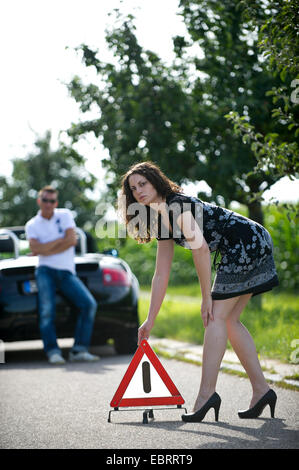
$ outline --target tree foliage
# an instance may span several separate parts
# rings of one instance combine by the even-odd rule
[[[52,184],[59,192],[59,207],[66,207],[73,211],[78,225],[82,226],[85,222],[94,220],[95,215],[94,202],[86,196],[86,190],[93,190],[95,183],[95,177],[86,171],[84,167],[84,158],[73,149],[60,143],[57,150],[51,150],[51,135],[48,131],[45,136],[37,138],[35,145],[35,149],[24,158],[14,158],[13,163],[13,172],[11,178],[1,177],[1,205],[0,226],[9,226],[23,225],[36,214],[38,208],[36,201],[38,192],[44,185]]]
[[[249,144],[258,161],[254,171],[258,171],[261,168],[267,168],[268,172],[290,177],[291,179],[299,175],[299,149],[298,145],[299,129],[298,115],[299,111],[299,40],[298,35],[299,13],[299,0],[272,0],[266,3],[255,1],[244,0],[240,3],[244,6],[243,16],[249,23],[258,29],[258,47],[271,74],[277,78],[279,82],[277,86],[270,88],[266,92],[266,96],[272,96],[272,121],[277,123],[278,130],[274,132],[260,132],[252,122],[248,122],[248,116],[241,116],[236,112],[228,113],[227,118],[233,122],[236,135],[241,135],[244,142]]]
[[[92,132],[101,139],[103,144],[109,151],[109,158],[103,160],[102,164],[113,175],[110,187],[115,192],[119,185],[119,179],[127,170],[130,165],[136,162],[149,159],[159,164],[171,178],[181,181],[187,178],[191,159],[189,150],[185,144],[185,138],[191,134],[192,104],[172,70],[166,67],[155,53],[141,49],[136,38],[133,17],[130,15],[124,19],[118,13],[116,25],[113,30],[107,33],[106,40],[116,59],[116,64],[104,63],[97,58],[97,51],[93,51],[86,45],[82,45],[78,48],[82,53],[83,61],[87,67],[95,66],[100,80],[100,86],[90,84],[86,86],[79,77],[74,77],[69,86],[70,93],[80,105],[82,112],[86,114],[92,107],[97,106],[99,118],[91,120],[85,120],[72,126],[68,133],[75,140],[87,132]]]
[[[180,184],[184,182],[205,180],[212,189],[212,195],[200,194],[203,198],[228,205],[233,199],[249,206],[249,216],[262,223],[262,213],[259,202],[252,201],[252,194],[270,187],[278,179],[277,175],[267,173],[262,168],[252,173],[256,163],[254,152],[238,138],[224,116],[232,110],[236,112],[250,114],[252,122],[261,133],[275,132],[276,127],[271,120],[271,99],[264,94],[278,82],[266,69],[264,63],[260,60],[255,32],[243,18],[238,2],[229,0],[220,3],[210,0],[181,0],[180,6],[190,37],[188,41],[182,37],[174,37],[175,62],[167,67],[155,53],[143,49],[138,43],[135,33],[134,18],[130,15],[124,19],[118,11],[114,28],[106,34],[107,43],[115,58],[115,63],[105,63],[100,60],[98,52],[83,44],[78,49],[86,66],[96,68],[99,83],[86,84],[78,77],[74,77],[68,87],[71,94],[80,105],[83,117],[82,121],[73,125],[68,134],[75,140],[87,132],[93,132],[109,151],[109,157],[102,162],[112,176],[110,187],[115,193],[121,176],[131,164],[141,160],[153,160],[173,179]],[[188,49],[195,44],[203,49],[204,59],[190,56]],[[88,112],[97,109],[98,115],[95,119],[83,119]]]
[[[221,2],[210,0],[180,0],[180,8],[191,39],[187,41],[179,37],[181,44],[178,54],[184,61],[188,56],[188,49],[195,44],[203,49],[203,58],[195,57],[194,62],[197,72],[207,74],[203,79],[200,75],[195,81],[192,92],[195,103],[199,103],[200,112],[194,124],[196,146],[204,157],[201,165],[197,164],[194,170],[198,180],[201,174],[213,189],[213,195],[220,194],[224,197],[226,205],[229,200],[235,200],[248,206],[250,217],[262,223],[263,219],[260,202],[252,196],[270,187],[279,177],[275,174],[270,174],[260,167],[258,171],[252,171],[256,164],[256,159],[252,150],[236,137],[225,117],[229,111],[250,115],[253,123],[260,132],[274,132],[275,126],[271,119],[271,100],[265,96],[265,92],[277,83],[277,79],[268,72],[259,54],[255,29],[244,19],[242,7],[238,1],[225,0]]]
[[[116,9],[114,26],[106,33],[107,44],[114,57],[111,63],[101,61],[99,52],[82,43],[77,49],[86,67],[94,67],[97,73],[97,82],[87,84],[77,75],[68,86],[71,96],[79,103],[83,117],[67,131],[74,141],[91,131],[110,153],[102,162],[110,177],[107,184],[114,200],[122,176],[131,164],[144,160],[151,160],[159,165],[166,174],[178,183],[204,180],[211,187],[211,195],[200,193],[201,198],[228,206],[232,199],[248,206],[250,218],[263,223],[261,204],[263,191],[286,174],[291,178],[298,175],[298,112],[299,90],[298,0],[269,0],[261,2],[257,0],[180,0],[179,11],[184,20],[188,33],[185,37],[176,36],[173,41],[176,58],[171,65],[164,64],[157,54],[141,47],[137,39],[133,15],[124,16]],[[95,220],[94,202],[88,198],[86,190],[94,190],[95,178],[84,169],[85,159],[72,148],[60,143],[58,150],[52,151],[50,144],[51,136],[49,131],[44,138],[38,138],[33,151],[24,159],[15,158],[12,178],[0,177],[2,202],[0,220],[1,225],[24,224],[36,211],[36,192],[45,184],[52,184],[60,190],[60,204],[76,212],[78,225]]]

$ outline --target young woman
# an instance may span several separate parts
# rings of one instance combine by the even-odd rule
[[[230,210],[184,195],[181,188],[167,178],[157,166],[149,162],[143,162],[132,166],[122,179],[121,202],[120,210],[130,233],[141,243],[148,242],[155,237],[158,241],[155,273],[152,280],[151,299],[147,320],[139,327],[138,344],[144,339],[148,339],[166,292],[173,256],[175,243],[192,250],[193,259],[200,283],[202,296],[201,313],[205,331],[202,366],[202,374],[200,387],[192,413],[181,415],[184,422],[200,422],[210,408],[214,408],[217,421],[221,398],[215,391],[218,373],[228,339],[245,369],[251,382],[253,392],[249,409],[239,412],[239,418],[254,418],[261,414],[265,406],[269,404],[273,418],[277,396],[274,391],[270,389],[263,375],[252,337],[239,319],[250,297],[270,290],[279,284],[273,258],[273,242],[267,230],[259,224]],[[217,250],[215,260],[216,276],[211,290],[211,258],[209,254]],[[217,255],[221,255],[221,260],[216,264]]]

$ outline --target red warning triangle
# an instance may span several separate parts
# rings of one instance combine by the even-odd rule
[[[137,349],[129,366],[110,404],[111,407],[149,406],[170,405],[183,405],[185,401],[162,365],[160,361],[146,340],[143,340]],[[159,389],[156,397],[156,389]]]

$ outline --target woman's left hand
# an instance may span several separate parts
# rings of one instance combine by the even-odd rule
[[[206,297],[203,297],[201,307],[201,313],[203,322],[205,329],[208,325],[208,323],[211,319],[212,322],[214,319],[213,312],[212,307],[213,309],[213,303],[211,295],[210,295]]]
[[[142,341],[143,339],[148,340],[150,333],[151,329],[153,328],[153,324],[147,319],[140,327],[138,331],[138,347]]]

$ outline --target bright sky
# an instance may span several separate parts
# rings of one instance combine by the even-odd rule
[[[77,104],[69,97],[65,84],[76,74],[90,78],[73,49],[83,42],[100,51],[101,58],[106,61],[110,58],[105,41],[105,29],[113,21],[107,14],[117,7],[136,16],[137,36],[141,45],[158,53],[162,59],[169,62],[172,58],[172,36],[185,33],[185,27],[180,17],[177,15],[179,0],[125,0],[122,4],[121,0],[9,0],[0,4],[0,37],[2,70],[0,76],[0,98],[1,108],[0,121],[1,137],[0,141],[1,163],[0,173],[9,176],[12,170],[11,158],[24,156],[32,150],[37,135],[42,135],[48,130],[52,131],[54,147],[59,132],[78,120],[79,114]],[[87,159],[87,168],[99,179],[100,187],[103,176],[100,160],[106,153],[93,139],[81,143],[78,149]],[[299,190],[299,181],[292,183],[287,179],[277,183],[269,193],[267,198],[275,196],[282,200],[298,200]],[[195,192],[196,188],[192,185],[189,192]]]

